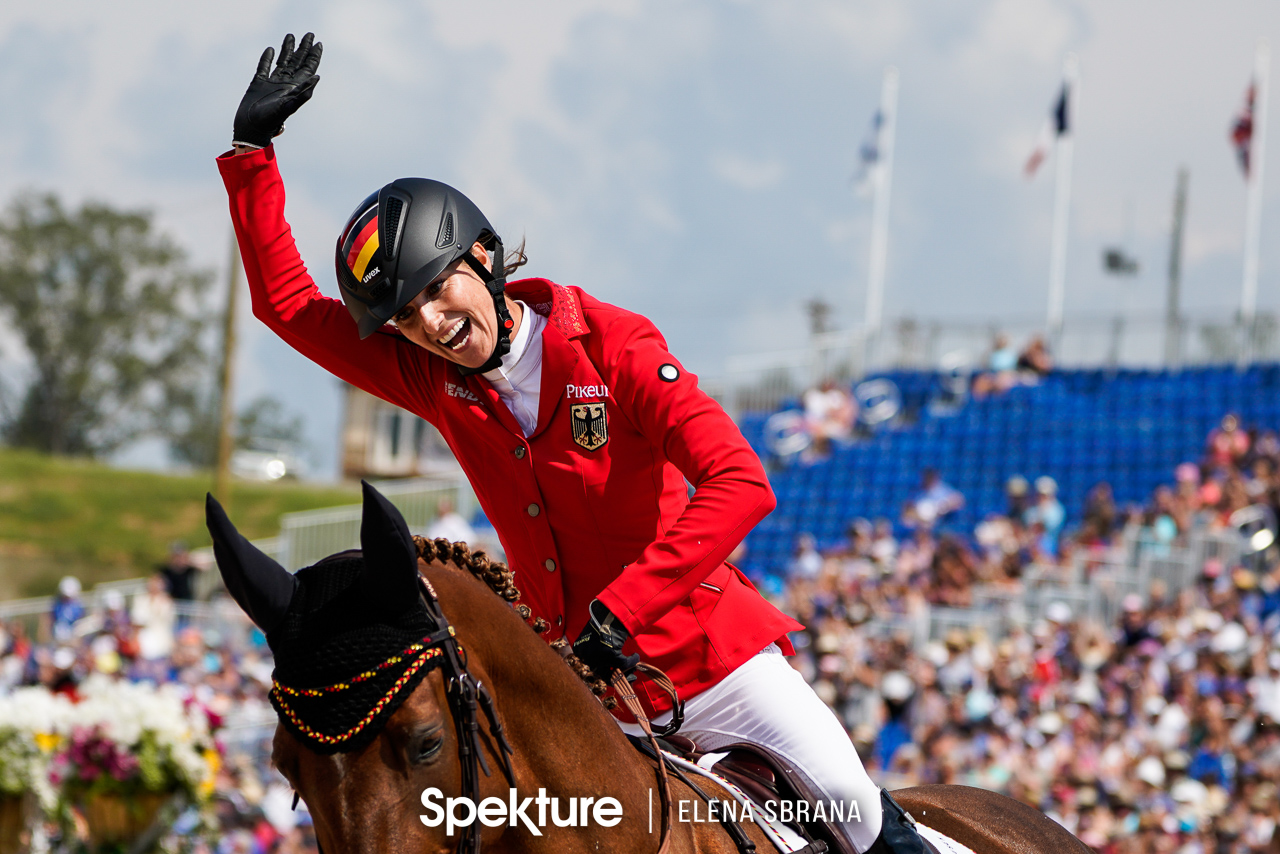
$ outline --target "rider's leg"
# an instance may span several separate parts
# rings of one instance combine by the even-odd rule
[[[686,717],[681,732],[696,741],[703,750],[711,752],[740,740],[763,745],[786,757],[830,800],[857,803],[857,818],[844,822],[843,830],[857,851],[868,852],[881,836],[882,814],[880,789],[869,778],[842,724],[772,644],[709,690],[686,701]],[[624,729],[638,735],[639,728],[624,724]],[[664,723],[670,716],[665,714],[658,722]]]

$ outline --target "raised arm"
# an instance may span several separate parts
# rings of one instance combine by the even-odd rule
[[[341,301],[328,298],[320,292],[301,259],[284,214],[285,193],[272,140],[283,131],[284,121],[309,99],[315,87],[322,46],[309,32],[295,50],[293,36],[286,36],[277,65],[272,71],[273,49],[266,49],[236,115],[233,137],[234,150],[218,157],[218,166],[228,193],[230,211],[251,293],[254,315],[296,350],[339,377],[401,407],[424,415],[432,411],[428,384],[429,355],[390,330],[361,341],[350,313]]]

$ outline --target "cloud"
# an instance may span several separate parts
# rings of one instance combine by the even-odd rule
[[[780,184],[786,174],[786,165],[778,158],[753,158],[733,152],[720,151],[714,153],[710,159],[710,167],[714,174],[731,186],[744,190],[753,191],[774,188]]]
[[[215,3],[69,2],[0,5],[1,198],[27,186],[147,208],[205,265],[226,271],[228,220],[212,157],[227,145],[235,106],[262,49],[287,31],[315,30],[327,47],[316,97],[292,120],[278,147],[293,232],[322,289],[335,294],[329,263],[335,233],[359,199],[396,176],[424,175],[451,182],[476,200],[504,233],[528,237],[535,271],[652,316],[680,357],[703,373],[719,371],[727,354],[758,349],[759,330],[777,318],[802,331],[802,300],[824,295],[846,323],[860,317],[868,209],[847,187],[887,63],[902,72],[886,301],[887,316],[1040,316],[1044,308],[1053,163],[1029,184],[1020,169],[1059,85],[1063,53],[1075,50],[1082,64],[1067,312],[1111,310],[1113,285],[1101,272],[1096,249],[1126,233],[1119,211],[1134,203],[1133,239],[1153,288],[1129,290],[1118,306],[1157,312],[1174,177],[1180,164],[1191,168],[1185,287],[1189,305],[1234,307],[1244,192],[1225,134],[1248,81],[1256,38],[1280,35],[1280,9],[1259,0],[1210,7],[1190,0],[985,0],[961,5],[911,0],[781,0],[764,4],[702,0],[566,0],[557,3],[268,0],[246,17]],[[242,395],[276,390],[307,412],[317,446],[337,448],[329,429],[338,400],[332,382],[246,317]],[[1280,308],[1280,245],[1264,240],[1263,306]],[[1280,178],[1269,182],[1264,226],[1280,223]],[[825,249],[796,263],[796,241],[813,234]]]

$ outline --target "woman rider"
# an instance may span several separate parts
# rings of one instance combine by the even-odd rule
[[[856,851],[924,852],[909,818],[871,782],[839,721],[786,662],[787,633],[802,627],[767,603],[725,557],[775,505],[763,468],[733,422],[681,366],[649,320],[544,279],[505,280],[525,259],[508,260],[499,236],[476,206],[455,189],[428,179],[395,180],[360,203],[338,239],[336,262],[343,303],[322,296],[301,261],[284,216],[284,192],[272,140],[315,87],[322,46],[308,33],[296,49],[287,35],[275,70],[268,47],[235,117],[233,150],[218,159],[257,317],[297,350],[342,379],[435,424],[457,457],[500,538],[526,604],[552,627],[546,639],[575,638],[575,653],[601,678],[633,667],[640,655],[669,674],[687,708],[683,731],[708,751],[741,740],[761,744],[786,757],[832,800],[858,803],[857,816],[843,827]],[[660,724],[670,719],[669,702],[640,688],[641,699]]]

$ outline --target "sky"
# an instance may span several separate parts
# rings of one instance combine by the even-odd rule
[[[419,175],[453,183],[480,205],[508,242],[528,239],[528,270],[651,317],[689,368],[707,377],[721,374],[729,356],[803,347],[807,333],[806,302],[819,297],[831,305],[834,326],[850,328],[863,319],[871,209],[851,186],[887,64],[900,71],[900,95],[884,316],[1002,323],[1043,317],[1046,308],[1054,160],[1029,182],[1021,171],[1058,91],[1064,55],[1077,53],[1080,67],[1065,316],[1155,316],[1162,312],[1176,169],[1191,170],[1182,291],[1187,312],[1226,317],[1239,305],[1245,186],[1227,136],[1250,79],[1258,38],[1280,36],[1280,6],[1262,2],[976,0],[972,2],[789,0],[558,0],[554,3],[261,0],[241,9],[225,3],[60,2],[0,5],[0,201],[31,189],[148,210],[225,289],[231,228],[214,158],[228,147],[234,111],[264,47],[311,29],[326,46],[317,90],[276,143],[294,235],[322,290],[335,297],[332,244],[353,206],[396,176]],[[339,384],[267,332],[245,309],[239,319],[238,400],[272,394],[305,419],[318,477],[335,476],[340,412]],[[1270,137],[1271,180],[1265,189],[1259,307],[1280,310],[1280,243],[1267,238],[1280,224],[1280,175]],[[1122,245],[1143,264],[1134,279],[1107,278],[1098,259],[1108,245]],[[0,366],[20,372],[23,356],[10,335],[0,334]],[[125,462],[162,459],[144,446]]]

